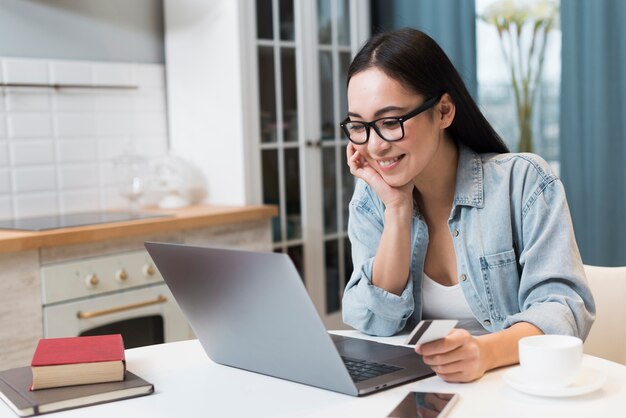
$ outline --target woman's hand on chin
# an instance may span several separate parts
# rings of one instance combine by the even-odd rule
[[[411,181],[405,185],[398,187],[394,187],[387,184],[383,178],[367,161],[359,152],[352,143],[348,143],[346,150],[348,164],[352,175],[363,180],[370,186],[385,205],[386,209],[406,207],[412,210],[413,206],[413,198],[412,194],[414,186]]]

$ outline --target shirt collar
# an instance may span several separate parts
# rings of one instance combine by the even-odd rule
[[[473,150],[461,143],[458,143],[459,154],[457,167],[455,196],[454,201],[456,205],[473,206],[479,208],[484,207],[483,178],[483,171],[481,157]]]

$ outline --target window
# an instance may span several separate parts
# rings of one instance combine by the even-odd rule
[[[510,71],[505,63],[497,30],[494,26],[483,21],[480,16],[490,7],[502,0],[476,0],[477,22],[476,26],[478,91],[478,103],[487,118],[512,151],[517,151],[519,131],[516,116],[516,111]],[[550,32],[547,41],[541,81],[537,90],[532,117],[533,147],[532,152],[539,154],[545,159],[558,171],[559,149],[559,110],[561,67],[561,32],[558,23]],[[529,45],[532,37],[530,28],[526,28],[522,33],[522,45]],[[523,0],[514,0],[513,5],[536,5],[539,1]]]

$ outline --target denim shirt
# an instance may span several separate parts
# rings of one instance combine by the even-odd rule
[[[459,282],[473,314],[487,331],[496,332],[519,322],[531,323],[547,334],[565,334],[586,338],[595,317],[595,304],[586,280],[562,183],[544,160],[534,154],[478,154],[460,143],[454,200],[448,224],[454,245]],[[428,244],[428,227],[418,208],[414,210],[411,226],[411,255],[410,276],[402,295],[390,293],[372,284],[372,266],[384,226],[384,204],[365,182],[358,180],[349,207],[348,233],[351,242],[354,270],[343,295],[343,321],[366,334],[390,336],[418,322],[422,315],[422,282],[424,262]]]

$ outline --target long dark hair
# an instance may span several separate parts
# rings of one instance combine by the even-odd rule
[[[421,31],[409,28],[380,33],[370,38],[357,54],[348,69],[347,84],[355,74],[370,68],[378,68],[388,76],[400,82],[406,87],[427,98],[446,92],[450,95],[457,108],[452,124],[447,128],[453,138],[478,152],[491,152],[502,153],[509,152],[508,148],[481,112],[469,93],[458,72],[445,53],[433,39]]]

